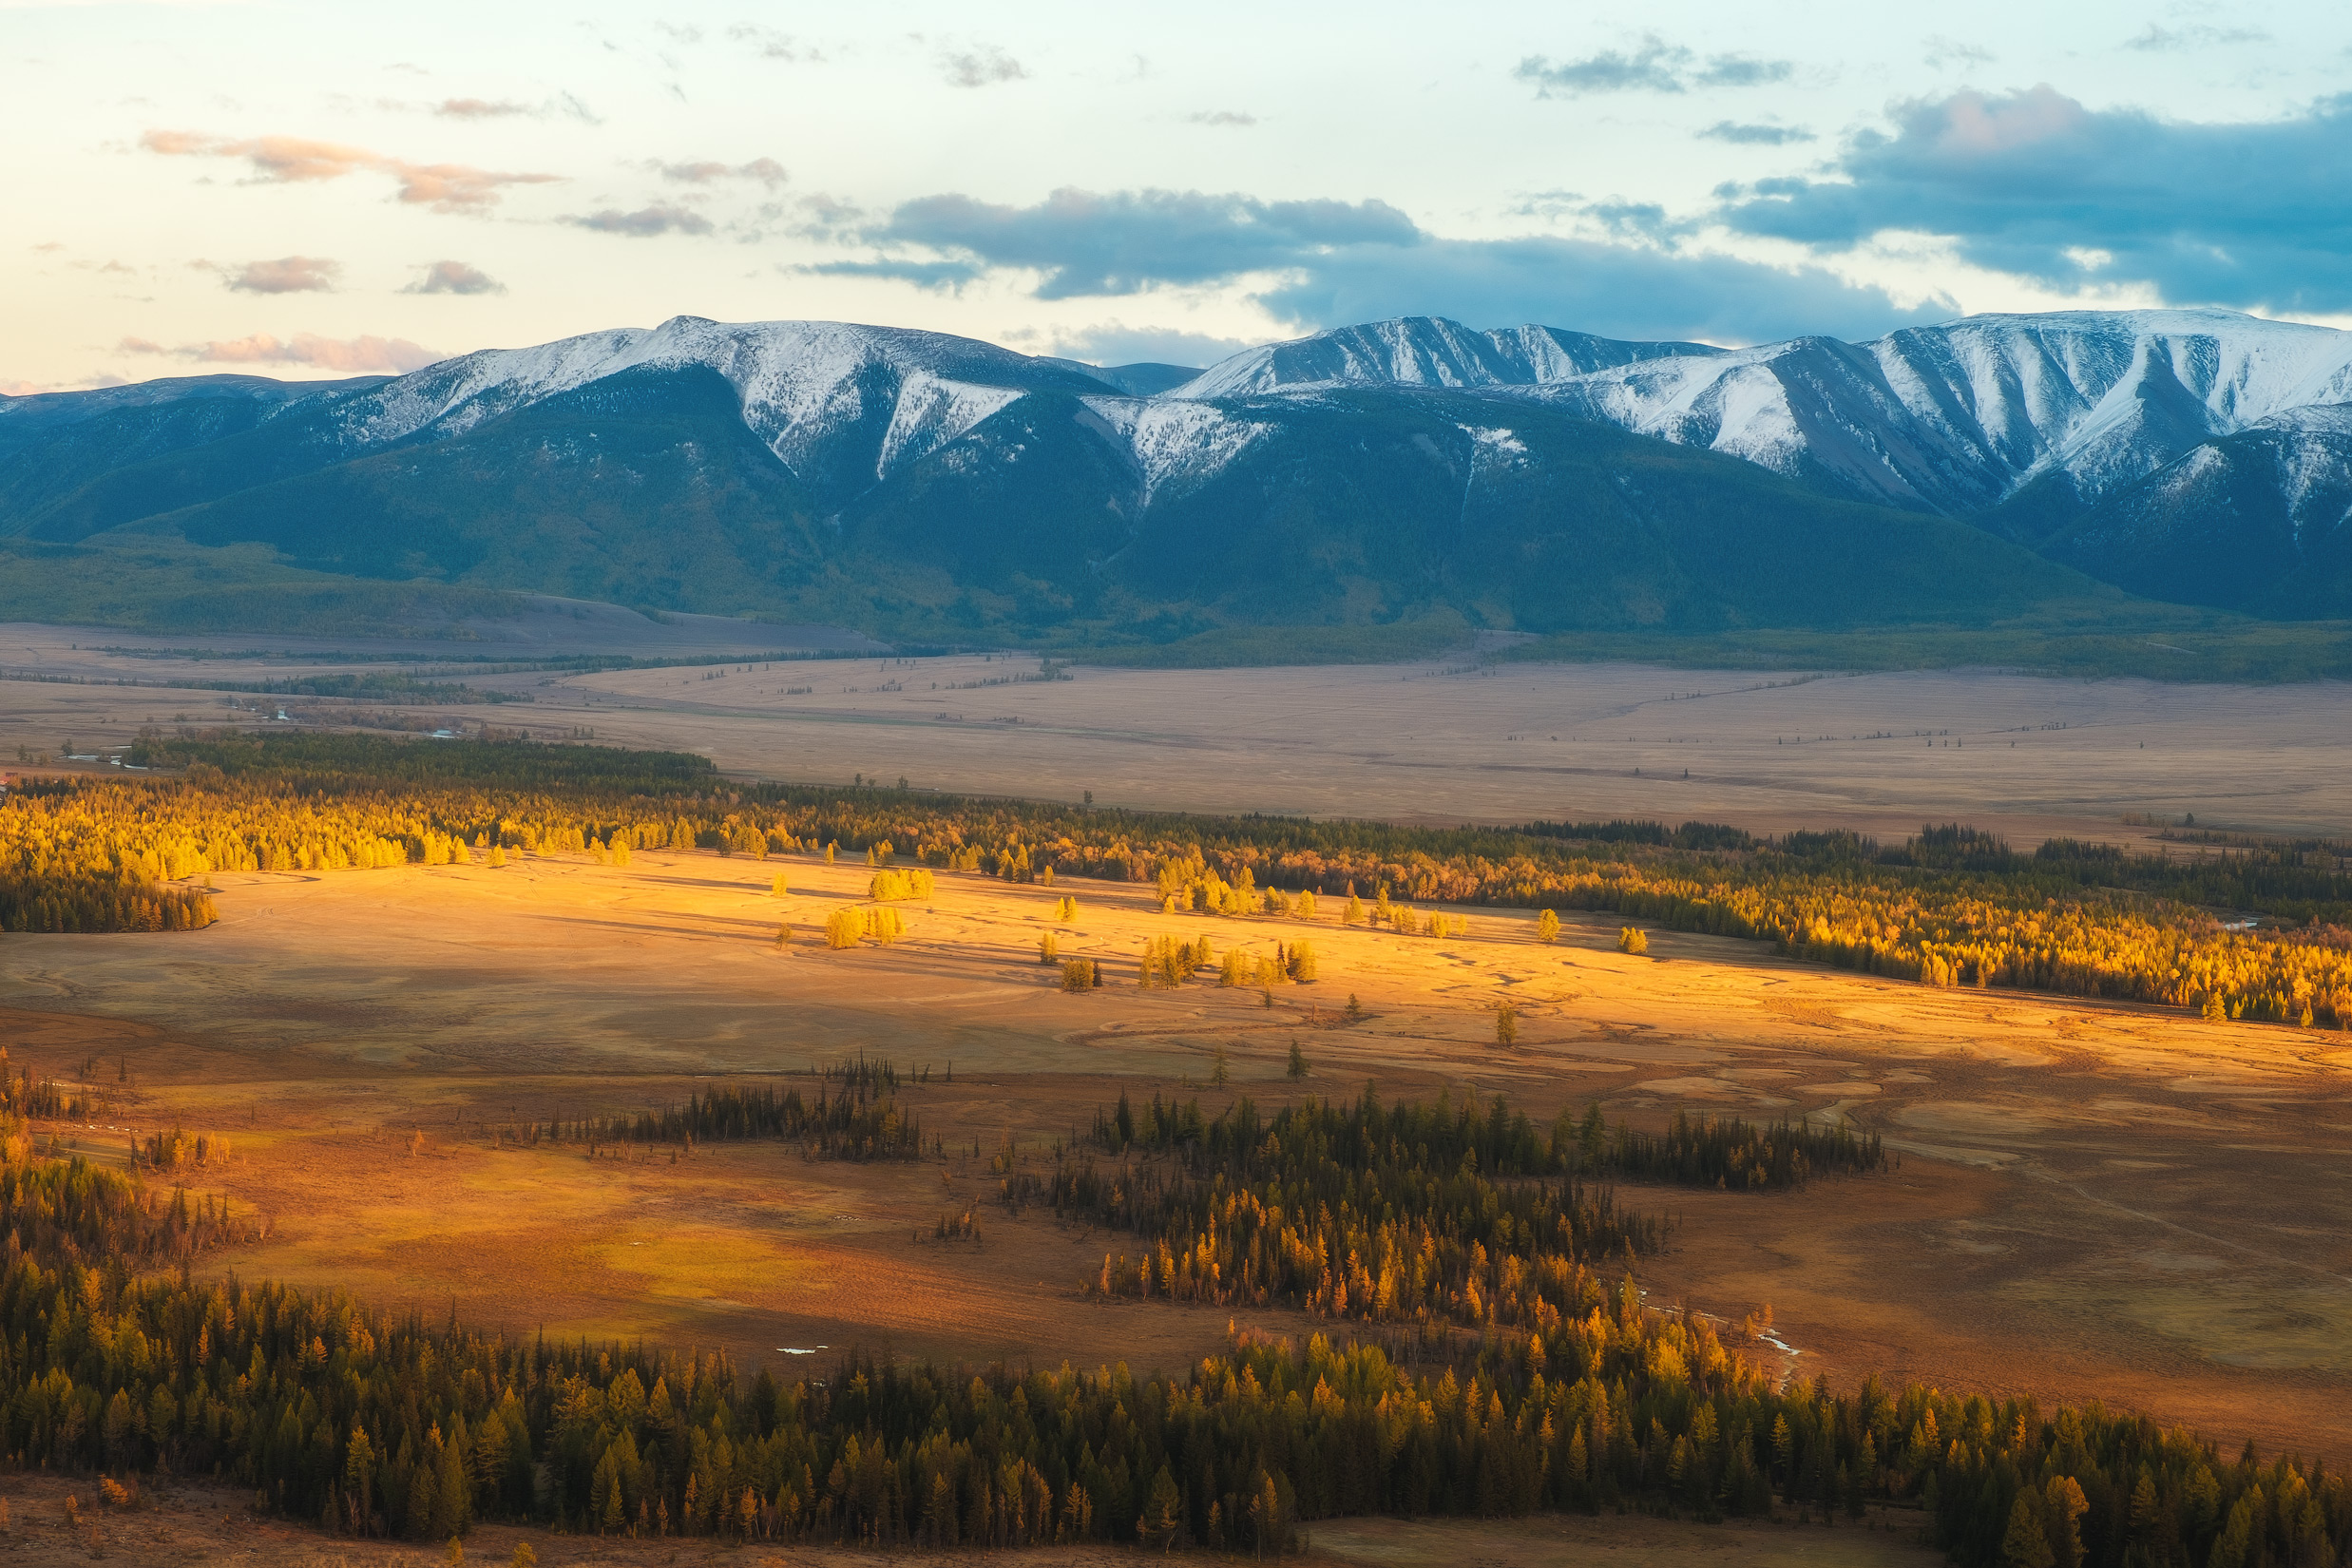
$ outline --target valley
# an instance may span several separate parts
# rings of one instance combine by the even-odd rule
[[[1969,823],[2028,847],[2052,834],[2146,844],[2156,829],[2125,824],[2125,813],[2262,832],[2342,836],[2352,825],[2352,683],[2245,686],[2048,679],[1980,670],[1829,674],[1814,670],[1688,671],[1622,664],[1495,663],[1475,650],[1413,663],[1212,670],[1118,669],[1053,661],[1054,680],[1027,655],[765,660],[778,639],[814,632],[715,622],[747,662],[596,672],[469,673],[466,665],[343,660],[335,642],[163,638],[19,624],[0,627],[0,755],[128,745],[143,729],[213,724],[258,707],[314,723],[495,729],[704,754],[731,775],[832,782],[908,779],[919,789],[1176,810],[1501,824],[1569,817],[1721,821],[1766,832],[1849,828],[1897,842],[1927,821]],[[110,682],[209,681],[251,686],[423,668],[431,679],[529,699],[506,702],[316,698]],[[599,627],[611,648],[662,653]],[[722,657],[729,644],[715,641],[693,657]]]

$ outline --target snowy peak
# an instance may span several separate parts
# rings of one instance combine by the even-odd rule
[[[1380,385],[1460,389],[1543,386],[1617,365],[1680,354],[1710,358],[1724,352],[1698,344],[1622,342],[1535,324],[1482,332],[1444,317],[1407,317],[1332,330],[1291,341],[1262,346],[1229,357],[1166,395],[1192,400],[1254,395],[1342,386]]]
[[[1694,344],[1625,342],[1533,325],[1481,333],[1442,317],[1411,317],[1342,328],[1234,354],[1167,395],[1190,400],[1313,393],[1341,386],[1473,390],[1536,397],[1649,436],[1711,449],[1876,501],[1962,514],[1989,509],[2050,475],[2083,506],[2152,471],[2193,446],[2296,407],[2352,400],[2352,334],[2211,310],[1979,316],[1855,345],[1817,335],[1733,351]]]
[[[1034,389],[1102,392],[1099,378],[981,342],[930,332],[829,322],[790,321],[729,324],[681,315],[651,329],[613,329],[524,349],[482,351],[437,364],[347,399],[330,416],[340,439],[355,450],[464,434],[489,420],[629,371],[708,368],[735,388],[746,425],[791,468],[839,470],[841,436],[870,426],[874,439],[860,442],[869,484],[897,463],[919,459]]]

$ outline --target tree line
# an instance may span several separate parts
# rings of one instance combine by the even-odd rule
[[[301,735],[147,740],[134,751],[143,765],[182,769],[173,779],[42,782],[14,793],[0,813],[0,922],[24,929],[161,929],[211,918],[201,891],[158,886],[215,870],[307,870],[425,863],[488,853],[699,849],[754,856],[888,845],[918,865],[1025,882],[1076,874],[1164,885],[1163,905],[1263,914],[1268,895],[1291,892],[1603,911],[1673,928],[1767,941],[1790,956],[1931,985],[2018,987],[2196,1008],[2214,1018],[2352,1027],[2352,951],[2298,936],[2352,921],[2352,875],[2323,850],[2293,847],[2175,860],[2054,841],[2029,856],[1962,827],[1931,828],[1894,850],[1850,833],[1793,833],[1764,842],[1697,824],[1647,835],[1612,824],[1539,824],[1528,830],[1433,829],[1260,817],[1198,817],[933,795],[900,790],[729,785],[701,757],[520,742],[406,742],[386,737]],[[2228,929],[2206,911],[2210,905],[2251,910],[2298,928]]]

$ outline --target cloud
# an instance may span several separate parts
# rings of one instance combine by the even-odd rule
[[[825,57],[821,51],[794,35],[755,25],[742,24],[730,28],[728,34],[730,39],[748,46],[760,57],[793,63],[822,63]]]
[[[1784,269],[1716,254],[1676,252],[1654,247],[1543,236],[1501,240],[1426,239],[1414,247],[1351,247],[1322,258],[1257,298],[1272,314],[1306,329],[1418,314],[1441,314],[1483,326],[1537,322],[1625,338],[1749,344],[1819,333],[1860,341],[1905,325],[1946,319],[1958,312],[1949,300],[1906,308],[1877,287],[1856,285],[1816,266]]]
[[[791,269],[817,276],[871,277],[910,283],[918,287],[936,290],[954,290],[978,279],[988,270],[979,263],[964,260],[917,260],[899,258],[879,258],[870,260],[818,263]]]
[[[2167,29],[2151,22],[2141,33],[2127,41],[2125,48],[2143,52],[2166,52],[2270,41],[2271,35],[2264,29],[2252,28],[2222,29],[2201,25],[2194,25],[2177,29]]]
[[[2352,311],[2352,94],[2324,100],[2303,113],[2268,122],[2208,124],[2166,120],[2140,108],[2092,110],[2045,85],[2000,95],[1965,91],[1897,105],[1893,133],[1868,131],[1850,139],[1826,177],[1769,180],[1730,190],[1718,217],[1735,230],[1836,252],[1858,246],[1887,230],[1945,237],[1967,262],[2069,290],[2098,284],[2149,284],[2166,300],[2317,314]]]
[[[1737,144],[1780,145],[1815,141],[1814,133],[1805,128],[1720,121],[1696,133],[1697,137]]]
[[[505,100],[495,102],[468,97],[446,99],[434,106],[433,113],[444,117],[472,120],[533,114],[539,112],[530,105]]]
[[[718,162],[693,162],[668,163],[656,160],[646,165],[671,182],[703,184],[729,179],[755,180],[772,188],[788,182],[789,177],[785,168],[774,159],[762,157],[744,163],[733,165]]]
[[[1198,112],[1187,116],[1187,123],[1211,127],[1250,127],[1258,124],[1257,117],[1244,112],[1220,110]]]
[[[360,148],[326,142],[280,136],[234,139],[185,131],[149,130],[140,139],[143,146],[158,155],[244,159],[258,182],[299,182],[332,181],[358,172],[382,173],[397,182],[396,199],[404,203],[425,205],[443,213],[479,213],[499,202],[502,186],[558,182],[561,176],[538,173],[502,173],[451,163],[419,164]]]
[[[943,51],[939,60],[944,78],[951,86],[972,88],[1027,78],[1027,69],[1016,59],[997,46],[985,45],[964,51]]]
[[[479,269],[459,260],[444,259],[430,264],[421,278],[406,286],[401,292],[411,294],[469,296],[505,293],[507,287]]]
[[[1158,327],[1131,327],[1116,319],[1051,335],[1051,354],[1095,365],[1155,363],[1203,367],[1254,345],[1251,340]]]
[[[879,245],[926,247],[971,268],[1025,268],[1042,275],[1035,292],[1040,298],[1130,295],[1157,285],[1198,283],[1293,264],[1335,244],[1411,242],[1418,231],[1405,213],[1380,201],[1264,201],[1242,195],[1153,190],[1100,194],[1063,187],[1034,206],[1021,208],[986,203],[965,195],[939,195],[905,202],[866,237]],[[906,264],[888,260],[870,268]]]
[[[313,334],[298,334],[285,340],[264,333],[241,338],[187,344],[168,349],[145,339],[125,336],[118,345],[118,352],[142,354],[164,354],[200,363],[256,365],[298,365],[354,374],[379,373],[407,373],[448,356],[406,339],[363,335],[344,340]]]
[[[676,203],[655,202],[630,213],[609,208],[591,214],[567,217],[564,221],[591,230],[635,238],[647,238],[669,234],[705,235],[714,232],[715,225],[701,215]]]
[[[1991,64],[1997,57],[1989,48],[1942,35],[1934,35],[1925,40],[1922,62],[1934,69],[1956,64],[1964,66]]]
[[[1629,336],[1756,342],[1813,332],[1869,338],[1897,326],[1954,315],[1950,302],[1906,308],[1878,288],[1855,285],[1820,267],[1785,268],[1654,243],[1538,237],[1493,240],[1453,240],[1425,233],[1400,210],[1378,200],[1271,202],[1243,195],[1157,191],[1100,193],[1062,190],[1030,208],[991,205],[964,195],[934,196],[905,203],[863,237],[891,254],[807,270],[904,280],[923,287],[958,287],[1000,271],[1033,275],[1035,296],[1048,299],[1132,296],[1158,288],[1255,282],[1254,301],[1284,321],[1310,328],[1405,315],[1444,314],[1484,325],[1536,321]],[[1654,205],[1616,202],[1577,209],[1626,234],[1667,235],[1671,227]]]
[[[224,274],[226,287],[234,291],[271,295],[309,292],[331,292],[335,286],[342,271],[340,263],[329,258],[290,256],[273,260],[255,260],[233,272]]]
[[[1540,54],[1522,59],[1513,73],[1519,79],[1536,84],[1539,99],[1636,90],[1681,94],[1692,86],[1749,86],[1787,80],[1793,72],[1792,63],[1743,55],[1699,56],[1685,47],[1670,45],[1655,33],[1646,35],[1632,52],[1609,50],[1576,60],[1555,63]]]

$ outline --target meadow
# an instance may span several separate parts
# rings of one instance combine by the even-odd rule
[[[2340,1030],[2001,985],[1934,985],[1823,962],[1829,954],[1565,903],[1547,932],[1540,900],[1414,902],[1412,921],[1354,919],[1337,886],[1308,908],[1278,853],[1236,857],[1248,825],[1192,819],[1199,863],[1158,855],[1174,825],[1132,816],[1113,835],[1143,859],[1112,879],[1080,834],[1045,835],[1017,813],[880,791],[760,794],[713,784],[698,761],[522,748],[440,749],[402,794],[327,749],[157,742],[155,782],[122,775],[12,803],[37,813],[87,792],[267,789],[243,804],[246,862],[200,838],[225,869],[153,864],[210,902],[201,929],[0,937],[0,1031],[13,1069],[58,1086],[28,1126],[36,1149],[124,1171],[229,1205],[238,1224],[199,1264],[532,1345],[638,1344],[792,1380],[829,1377],[849,1346],[912,1364],[1180,1371],[1272,1344],[1362,1338],[1410,1378],[1478,1368],[1517,1411],[1532,1394],[1503,1329],[1523,1314],[1550,1356],[1595,1355],[1591,1311],[1623,1324],[1638,1347],[1687,1323],[1730,1404],[1790,1386],[1854,1401],[1854,1434],[1889,1432],[1865,1388],[1935,1387],[2044,1415],[2091,1403],[2195,1428],[2224,1455],[2245,1441],[2341,1463],[2347,1443],[2342,1096],[2352,1049]],[[1094,1129],[1118,1105],[1200,1103],[1210,1122],[1245,1097],[1272,1129],[1287,1108],[1351,1104],[1369,1083],[1385,1104],[1479,1110],[1500,1096],[1539,1133],[1539,1165],[1477,1167],[1500,1181],[1561,1181],[1559,1123],[1661,1136],[1679,1113],[1875,1135],[1889,1164],[1751,1193],[1594,1167],[1618,1211],[1659,1226],[1659,1241],[1544,1249],[1510,1239],[1408,1321],[1348,1309],[1330,1290],[1132,1283],[1149,1241],[1116,1213],[1055,1200],[1057,1174],[1130,1159],[1173,1179],[1190,1144],[1109,1148]],[[828,1067],[891,1064],[889,1099],[918,1156],[865,1158],[803,1138],[631,1132],[735,1096],[838,1093]],[[880,907],[866,850],[928,874],[892,942],[827,946],[829,916]],[[1845,1538],[1895,1561],[1922,1533],[1921,1469],[1899,1469],[1880,1443],[1861,1507],[1895,1506],[1902,1528]],[[1277,1501],[1312,1549],[1383,1562],[1446,1538],[1314,1522],[1326,1509]],[[1759,852],[1564,839],[1557,852],[1653,867]],[[1733,1490],[1664,1507],[1735,1516],[1707,1550],[1769,1560]],[[1185,1484],[1191,1536],[1249,1549],[1255,1538]],[[357,854],[354,811],[407,814],[397,854]],[[290,812],[346,829],[340,864],[281,831]],[[1516,1295],[1507,1280],[1555,1256],[1573,1269],[1557,1294]],[[1275,979],[1256,961],[1308,946],[1313,980]],[[569,1528],[607,1524],[590,1464]],[[1806,1511],[1810,1481],[1773,1477],[1774,1511]],[[1140,985],[1176,941],[1209,961]],[[1420,853],[1445,841],[1369,838],[1349,852]],[[470,832],[451,804],[470,792],[500,803]],[[157,1163],[201,1134],[229,1153]],[[1848,867],[1841,875],[1936,878],[1918,867]],[[1946,1536],[1968,1561],[2001,1545]],[[1071,962],[1110,983],[1068,990]],[[912,1499],[910,1546],[935,1517]],[[1546,1507],[1597,1500],[1539,1488]]]

